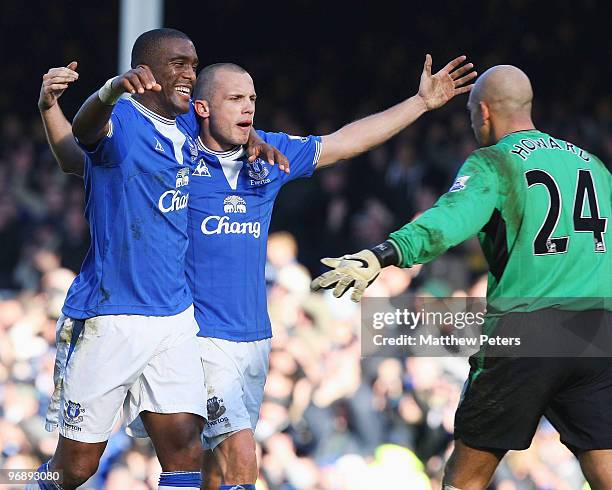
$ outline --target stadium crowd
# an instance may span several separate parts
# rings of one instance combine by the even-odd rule
[[[256,434],[261,470],[258,490],[362,490],[389,485],[418,490],[440,487],[444,460],[452,443],[453,416],[468,369],[467,359],[409,357],[361,358],[359,306],[309,291],[310,276],[320,271],[319,259],[383,242],[388,233],[431,205],[452,182],[456,170],[476,145],[461,100],[417,122],[389,143],[360,158],[317,173],[312,179],[292,183],[278,198],[269,242],[267,276],[274,339],[265,397]],[[46,144],[38,115],[7,111],[0,116],[0,468],[36,468],[54,452],[58,434],[44,432],[44,415],[53,387],[55,325],[66,292],[88,248],[89,230],[83,215],[84,193],[81,179],[61,174]],[[387,102],[383,87],[397,88],[396,76],[406,61],[400,49],[380,58],[366,34],[357,51],[378,75],[379,91],[364,104],[347,107],[330,95],[329,86],[315,85],[302,103],[312,109],[290,113],[284,109],[306,84],[302,72],[291,78],[285,72],[265,86],[261,115],[257,120],[263,128],[297,134],[321,134],[363,113],[384,107]],[[368,294],[392,298],[403,294],[445,297],[455,295],[485,296],[487,266],[475,241],[469,241],[429,265],[408,270],[386,269]],[[536,93],[535,121],[539,128],[595,153],[609,165],[612,160],[612,97],[591,93],[586,79],[570,105],[566,99]],[[586,488],[576,459],[561,445],[554,429],[544,420],[529,450],[509,454],[500,467],[490,488],[498,490],[577,490]],[[98,473],[84,488],[112,490],[156,488],[160,468],[148,440],[130,439],[119,426],[108,446]],[[528,37],[521,49],[536,56],[549,45],[568,46],[580,34],[563,24],[545,46]],[[252,59],[256,81],[268,67],[264,60]],[[578,108],[597,107],[595,112],[578,116]],[[503,50],[499,50],[490,64],[503,61]],[[334,57],[323,56],[322,66],[334,64]],[[65,96],[68,107],[76,104],[69,90]],[[64,49],[64,54],[75,54],[74,46]],[[2,98],[2,108],[12,105]]]
[[[267,274],[271,317],[275,335],[265,398],[256,435],[261,449],[261,489],[365,489],[384,482],[389,484],[411,482],[406,488],[437,488],[452,438],[453,416],[468,367],[464,359],[406,357],[390,358],[361,358],[359,308],[352,303],[310,293],[309,282],[319,257],[380,242],[387,233],[429,205],[451,180],[457,167],[474,146],[466,116],[455,112],[445,122],[440,116],[406,131],[389,144],[356,161],[316,174],[313,179],[293,184],[279,199],[269,245]],[[82,180],[60,173],[47,146],[38,118],[27,121],[6,114],[2,120],[0,182],[0,238],[3,252],[0,257],[0,435],[1,465],[6,468],[34,468],[53,452],[57,435],[44,432],[44,412],[51,393],[56,321],[66,292],[88,246],[88,227],[83,217]],[[444,297],[461,294],[484,296],[486,266],[475,242],[469,242],[424,268],[386,270],[368,294],[389,298],[404,294]],[[510,454],[497,472],[494,488],[506,490],[541,489],[581,489],[583,482],[577,462],[558,440],[556,432],[544,421],[529,451]],[[111,440],[99,473],[88,488],[154,488],[159,468],[148,441],[130,440],[120,429]],[[604,142],[603,158],[610,162],[612,141],[604,126],[587,119],[575,133],[550,125],[550,131],[589,147],[590,142]]]

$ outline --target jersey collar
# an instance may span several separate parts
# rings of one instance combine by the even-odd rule
[[[500,141],[509,136],[514,135],[521,133],[523,133],[536,132],[541,133],[541,131],[535,128],[531,129],[519,130],[508,133],[501,138],[500,138],[499,142]]]
[[[228,159],[235,159],[243,155],[243,146],[238,145],[231,149],[227,151],[217,151],[209,149],[203,142],[198,135],[197,141],[197,145],[199,149],[211,155],[215,156],[219,158]]]
[[[133,104],[135,108],[145,116],[151,119],[153,119],[164,124],[171,125],[176,125],[176,119],[169,119],[162,116],[149,109],[131,97],[128,100]]]

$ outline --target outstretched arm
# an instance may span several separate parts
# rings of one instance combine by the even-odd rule
[[[60,108],[58,100],[69,85],[78,79],[78,73],[76,72],[77,62],[73,61],[66,67],[51,68],[43,77],[38,105],[46,135],[47,141],[56,160],[63,172],[83,175],[84,154],[75,141],[72,132],[72,127]]]
[[[390,235],[388,240],[374,248],[336,258],[325,258],[320,261],[332,269],[315,278],[311,285],[313,290],[334,288],[333,295],[340,298],[349,288],[353,287],[352,300],[358,303],[366,289],[376,278],[383,267],[393,265],[404,267],[430,262],[450,248],[477,234],[489,221],[495,209],[499,192],[498,178],[491,161],[472,155],[460,169],[457,179],[450,190],[439,199],[433,207],[426,211],[415,220]]]
[[[322,137],[322,149],[317,168],[332,164],[338,161],[354,157],[383,143],[411,124],[425,112],[440,107],[459,94],[469,92],[473,85],[465,85],[477,76],[476,72],[470,71],[473,67],[472,62],[461,66],[466,59],[465,55],[461,56],[448,63],[445,67],[435,74],[431,75],[432,60],[431,55],[427,54],[417,94],[386,110],[351,123],[331,134]]]
[[[104,86],[90,96],[83,104],[74,118],[72,130],[74,135],[82,145],[94,146],[109,132],[109,121],[115,104],[124,93],[143,93],[149,90],[159,92],[162,88],[156,81],[150,69],[145,65],[141,65],[119,76],[107,81]]]

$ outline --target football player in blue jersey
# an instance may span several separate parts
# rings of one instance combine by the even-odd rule
[[[212,470],[207,473],[207,489],[229,489],[233,483],[252,490],[258,476],[253,433],[258,419],[268,367],[268,358],[272,333],[267,308],[265,281],[266,242],[275,198],[282,186],[291,180],[312,175],[314,170],[358,155],[388,140],[427,111],[441,106],[456,95],[470,90],[469,82],[476,76],[463,56],[453,60],[435,75],[431,74],[432,58],[427,55],[418,94],[385,111],[354,122],[329,135],[300,137],[279,133],[258,132],[262,139],[284,153],[291,163],[291,171],[288,175],[258,159],[250,158],[244,147],[255,116],[256,95],[253,80],[243,68],[230,63],[212,65],[200,71],[194,92],[195,109],[200,121],[200,132],[197,142],[200,151],[192,177],[192,196],[189,207],[189,248],[187,260],[187,276],[193,293],[197,321],[200,327],[199,339],[208,395],[208,418],[204,433],[205,445],[213,450],[225,485],[218,487]]]
[[[257,478],[254,431],[258,418],[268,366],[271,330],[267,307],[264,273],[267,237],[274,201],[281,187],[293,179],[310,176],[315,169],[355,156],[388,140],[427,111],[442,106],[456,95],[470,91],[469,82],[476,76],[471,64],[464,64],[465,57],[456,58],[433,76],[431,72],[432,58],[427,54],[418,94],[385,111],[354,122],[329,135],[301,137],[258,131],[261,138],[284,153],[291,163],[291,173],[287,174],[252,155],[244,148],[254,121],[256,95],[252,78],[244,69],[231,63],[211,65],[199,74],[194,92],[195,110],[199,119],[198,153],[190,177],[189,226],[189,248],[186,261],[188,281],[192,290],[199,331],[199,343],[208,393],[207,408],[208,418],[204,432],[205,446],[213,450],[220,474],[209,470],[205,489],[229,489],[236,485],[252,490]]]
[[[150,436],[163,469],[158,488],[200,488],[202,451],[200,437],[206,414],[204,382],[195,334],[197,330],[190,291],[185,280],[184,265],[187,242],[188,179],[182,178],[191,161],[194,143],[176,116],[188,112],[198,59],[193,43],[184,33],[171,29],[158,29],[144,33],[135,42],[132,52],[132,70],[110,80],[84,103],[74,120],[73,131],[86,157],[81,159],[86,192],[86,215],[90,225],[91,244],[80,273],[70,288],[58,324],[55,388],[47,415],[47,430],[59,427],[60,437],[54,456],[39,471],[63,471],[62,483],[39,481],[40,488],[74,489],[86,481],[96,470],[107,441],[123,410],[124,420],[136,436]],[[49,92],[38,103],[42,113],[48,114],[49,104],[75,78],[74,63],[47,78]],[[46,124],[47,129],[52,135],[54,124]],[[133,95],[128,99],[120,99],[125,92]],[[65,136],[66,124],[57,131]]]
[[[76,389],[80,383],[85,389],[89,383],[95,383],[96,393],[108,388],[108,384],[114,383],[117,376],[122,379],[122,370],[139,371],[141,366],[130,366],[134,360],[131,356],[119,357],[111,357],[111,350],[117,348],[117,342],[124,342],[128,340],[125,335],[118,336],[117,341],[106,339],[112,346],[108,351],[90,340],[85,349],[85,337],[95,337],[100,328],[113,329],[103,324],[105,322],[91,317],[75,326],[73,321],[62,318],[58,323],[58,358],[56,364],[57,370],[55,374],[56,388],[48,417],[48,430],[61,425],[61,438],[52,469],[65,467],[63,488],[72,488],[95,471],[100,454],[106,441],[90,443],[92,439],[107,437],[106,433],[99,435],[101,429],[96,429],[94,436],[86,434],[91,430],[90,425],[99,421],[84,417],[88,409],[84,404],[67,398],[65,392]],[[78,79],[77,63],[73,62],[65,67],[52,68],[44,75],[38,104],[44,126],[51,149],[63,171],[85,177],[88,198],[95,199],[92,188],[95,184],[92,180],[93,165],[104,167],[109,173],[114,166],[111,162],[103,166],[103,162],[92,162],[89,154],[84,152],[76,143],[72,133],[72,127],[59,107],[58,100],[69,85]],[[128,423],[133,413],[140,414],[140,406],[130,406],[139,402],[133,398],[140,396],[143,409],[148,409],[147,398],[154,394],[148,391],[155,389],[155,402],[158,403],[152,411],[164,404],[163,393],[153,386],[162,379],[155,379],[154,369],[162,369],[183,377],[180,387],[172,391],[171,408],[173,414],[182,404],[187,410],[196,398],[198,414],[204,410],[206,397],[203,388],[204,384],[200,374],[201,370],[193,367],[190,363],[195,356],[197,365],[201,367],[198,352],[184,352],[186,346],[180,345],[187,358],[177,360],[173,351],[171,360],[163,348],[158,349],[163,360],[156,361],[156,365],[149,364],[135,384],[130,389],[124,406]],[[197,429],[193,429],[191,415],[187,414],[157,417],[152,413],[144,413],[142,418],[155,434],[156,447],[160,460],[169,461],[173,464],[163,469],[180,468],[194,468],[193,460],[197,460],[196,468],[200,468],[200,459],[197,455],[200,450],[199,434],[194,443],[194,435],[201,431],[203,421],[197,420]],[[110,315],[107,309],[102,309],[109,299],[103,296],[102,301],[89,307],[94,310],[98,309],[120,326],[129,322],[124,334],[134,333],[137,342],[146,342],[150,332],[131,330],[137,327],[139,316],[133,311],[140,308],[136,300],[130,309],[131,315]],[[253,139],[249,141],[249,154],[262,156],[267,162],[278,162],[283,171],[288,170],[288,163],[285,157],[252,133]],[[181,472],[165,471],[161,478],[160,488],[177,484],[182,488],[198,486],[199,472]],[[80,369],[72,367],[85,361],[77,360],[86,355],[91,356],[91,349],[99,350],[99,356],[91,360],[100,359],[106,360],[104,369],[100,369],[96,376],[91,377],[88,369],[83,373],[79,374]],[[166,126],[161,126],[161,130],[151,133],[152,138],[150,141],[156,152],[176,155],[174,140],[170,138],[172,145],[172,150],[165,138]],[[189,183],[189,174],[187,165],[182,165],[175,174],[172,169],[169,184],[177,189],[185,189]],[[110,126],[120,124],[122,118],[120,110],[124,110],[127,101],[121,101],[112,113],[106,138],[118,137],[115,128],[110,132]],[[178,254],[187,241],[183,237],[175,243],[164,243],[163,239],[158,245],[164,248],[174,249],[177,255],[173,256],[171,262],[181,264]],[[146,106],[140,107],[138,101],[130,100],[134,107],[148,117],[152,127],[157,131],[160,123],[155,113],[149,113]],[[150,209],[159,208],[162,213],[170,211],[175,193],[170,189],[173,195],[153,203]],[[172,328],[180,328],[182,323],[193,325],[193,314],[188,318],[182,319],[171,316],[166,320],[173,321]],[[100,407],[95,407],[96,416],[107,409],[115,422],[118,414],[102,399]],[[138,419],[131,423],[133,435],[146,435]],[[142,229],[130,225],[132,239],[142,239]],[[195,142],[187,139],[190,160],[197,154]],[[133,171],[124,160],[117,164],[123,171]],[[41,488],[57,488],[53,482],[41,483]],[[175,431],[171,436],[165,432],[163,425],[167,423],[170,429]],[[187,457],[191,465],[186,466],[178,459]],[[108,383],[98,386],[101,377],[109,378]],[[172,360],[175,364],[174,368],[170,369],[164,364]],[[87,206],[104,206],[105,202],[95,202]],[[88,209],[87,214],[90,221],[96,218]],[[142,122],[144,120],[127,119],[132,124]],[[178,126],[183,127],[186,123],[178,117]],[[74,300],[69,297],[66,303],[68,309]],[[153,83],[152,78],[148,77],[141,83]],[[126,305],[119,305],[117,309],[128,311]],[[132,372],[126,382],[130,382],[136,375]],[[107,141],[100,142],[99,146],[112,144]],[[45,463],[40,471],[46,471],[49,467]],[[66,458],[72,458],[73,464],[66,463]],[[138,350],[133,347],[127,347],[132,353]],[[146,361],[140,352],[139,362]],[[136,138],[130,140],[130,144],[137,144]],[[135,216],[133,223],[139,223],[139,217]],[[179,274],[177,269],[178,278],[184,277],[184,271]],[[117,202],[111,201],[106,205],[114,206]],[[151,312],[160,305],[151,305]],[[152,264],[140,263],[144,268]],[[177,39],[182,39],[182,33],[178,33]],[[168,127],[174,127],[169,118]],[[151,41],[158,42],[159,36]],[[151,325],[155,319],[150,316]],[[190,346],[197,346],[193,340]],[[120,350],[121,354],[125,354],[126,350]],[[196,369],[192,377],[191,369]],[[145,393],[141,393],[144,383]],[[94,242],[92,250],[98,245]],[[180,84],[189,87],[189,83]],[[187,162],[187,157],[183,155],[183,159]],[[196,380],[193,386],[190,380]],[[162,30],[160,35],[168,31]],[[172,161],[171,166],[177,165]]]

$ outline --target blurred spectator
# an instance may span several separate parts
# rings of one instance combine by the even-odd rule
[[[319,259],[382,242],[388,233],[432,205],[450,185],[459,166],[476,145],[461,101],[427,116],[386,144],[352,162],[317,172],[312,179],[293,182],[279,194],[269,239],[266,275],[274,336],[269,375],[257,433],[261,471],[258,490],[362,490],[386,486],[421,490],[440,487],[444,462],[452,445],[453,416],[468,368],[466,360],[399,356],[387,358],[360,357],[360,310],[352,302],[309,293],[310,276],[321,271]],[[0,78],[11,91],[0,94],[0,366],[0,468],[35,468],[53,453],[58,437],[43,430],[46,406],[53,389],[55,324],[68,288],[89,246],[89,231],[83,215],[83,180],[60,173],[45,143],[39,120],[15,93],[23,93],[21,83],[35,86],[48,66],[29,66],[21,60],[10,63]],[[243,64],[260,80],[257,127],[297,134],[324,134],[361,115],[380,109],[407,95],[406,80],[417,73],[415,46],[396,43],[405,32],[405,17],[374,6],[369,24],[386,26],[383,33],[368,29],[312,56],[312,44],[279,43],[278,49],[286,61],[281,70],[255,47]],[[562,0],[555,10],[555,19],[546,35],[526,34],[519,39],[508,22],[492,25],[493,19],[520,18],[543,29],[534,5],[521,1],[508,1],[501,16],[499,2],[490,2],[484,10],[487,22],[456,23],[453,18],[422,10],[414,35],[432,32],[453,32],[462,39],[475,39],[470,48],[478,55],[479,70],[503,61],[523,65],[536,84],[535,117],[538,127],[596,153],[608,166],[612,160],[612,103],[605,77],[597,77],[584,54],[593,48],[584,30],[597,32],[598,2],[585,1],[579,11],[594,14],[588,22],[573,21],[578,12],[568,0]],[[390,303],[422,296],[485,296],[487,265],[474,241],[461,245],[432,264],[407,270],[387,268],[367,292],[368,297],[389,298]],[[575,458],[560,444],[558,434],[543,420],[529,451],[510,453],[495,475],[492,490],[576,490],[585,483]],[[99,471],[83,488],[112,490],[156,488],[160,468],[148,441],[129,439],[119,428],[108,446]],[[97,48],[109,43],[61,41],[51,47],[61,60],[87,51],[87,58],[101,61],[87,66],[89,80],[103,80],[112,69]],[[113,13],[101,15],[99,9],[73,25],[83,40],[93,30],[115,36]],[[53,4],[37,6],[52,29],[65,28],[65,16]],[[61,101],[69,108],[94,87],[83,82]],[[209,5],[215,17],[230,16],[240,1]],[[566,56],[584,59],[585,66],[564,70]],[[432,48],[447,54],[448,38],[438,36]],[[339,13],[353,26],[355,9]],[[32,38],[44,54],[45,35]],[[168,1],[169,23],[178,14]],[[611,51],[597,63],[609,67]],[[216,39],[216,32],[206,29],[206,39]],[[298,1],[306,16],[311,6]],[[307,63],[293,51],[307,52]],[[444,61],[435,53],[435,64]]]

